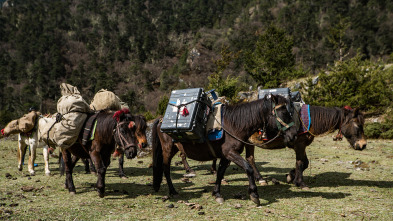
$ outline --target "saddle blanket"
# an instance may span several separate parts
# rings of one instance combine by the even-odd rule
[[[300,113],[301,123],[300,127],[298,131],[298,133],[305,133],[309,131],[311,124],[310,107],[310,105],[305,104],[301,106]]]
[[[89,141],[94,139],[95,127],[96,129],[97,122],[96,120],[98,113],[96,113],[93,115],[88,117],[88,119],[85,124],[84,126],[82,142],[82,145],[86,145]]]

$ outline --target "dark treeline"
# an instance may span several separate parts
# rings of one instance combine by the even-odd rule
[[[209,76],[214,73],[221,73],[217,64],[224,47],[235,54],[223,72],[224,79],[229,75],[238,77],[239,87],[247,85],[271,87],[278,86],[286,80],[317,73],[336,61],[349,59],[359,53],[366,59],[372,60],[383,59],[388,60],[393,51],[393,2],[380,0],[302,1],[283,0],[279,1],[255,0],[187,0],[120,0],[116,1],[98,0],[8,0],[3,2],[0,14],[0,119],[1,126],[26,112],[33,105],[45,113],[56,113],[56,102],[60,96],[59,83],[66,82],[78,87],[88,102],[101,87],[113,91],[124,101],[128,103],[134,112],[155,112],[161,98],[173,88],[204,87],[209,84]],[[278,54],[282,55],[278,61],[271,58]]]

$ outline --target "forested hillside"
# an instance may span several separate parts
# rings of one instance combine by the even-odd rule
[[[348,67],[346,70],[363,71],[349,67],[355,65],[372,66],[379,80],[371,79],[370,74],[364,73],[363,78],[344,90],[350,96],[358,89],[356,84],[376,81],[378,85],[372,91],[378,91],[381,86],[385,91],[382,97],[371,97],[374,103],[369,104],[367,99],[359,104],[363,110],[373,110],[372,105],[382,103],[381,108],[386,108],[393,102],[391,75],[384,73],[384,64],[393,60],[393,2],[386,0],[344,0],[330,1],[308,0],[300,1],[284,0],[280,1],[254,0],[187,0],[121,0],[117,1],[93,0],[9,0],[3,2],[0,13],[0,126],[24,114],[33,105],[45,113],[56,113],[56,103],[60,95],[59,84],[65,82],[77,86],[88,103],[97,91],[103,88],[113,91],[129,104],[134,112],[155,114],[159,103],[173,88],[200,87],[219,87],[231,96],[237,92],[250,86],[277,87],[299,77],[313,76],[319,73],[341,73],[339,67]],[[321,90],[309,83],[306,87],[310,95],[318,96],[317,104],[334,105],[331,101],[338,90]],[[348,101],[355,105],[359,98],[354,98]],[[329,82],[329,77],[322,77],[321,82]],[[362,93],[368,93],[369,85],[364,87]],[[338,84],[343,83],[342,78],[336,78]],[[343,78],[354,80],[344,74]]]

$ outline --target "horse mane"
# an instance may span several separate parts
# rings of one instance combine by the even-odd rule
[[[313,128],[315,134],[321,134],[326,132],[332,129],[338,129],[338,128],[343,117],[342,110],[339,108],[335,107],[333,108],[317,106],[311,106],[310,104],[310,112],[312,128]]]
[[[112,135],[113,131],[114,128],[116,124],[116,120],[114,117],[113,113],[112,113],[108,111],[102,111],[104,112],[100,112],[97,116],[97,130],[98,130],[103,134],[107,134],[110,136]]]
[[[233,105],[225,105],[223,109],[223,115],[225,119],[225,123],[229,125],[233,130],[238,131],[243,131],[249,128],[250,124],[261,125],[265,120],[263,114],[266,110],[271,110],[271,104],[267,105],[268,102],[266,98],[263,99],[258,99],[258,100],[246,103],[242,103]]]
[[[136,115],[138,116],[134,116],[134,117],[135,125],[136,123],[138,129],[147,128],[147,123],[145,117],[142,115]]]

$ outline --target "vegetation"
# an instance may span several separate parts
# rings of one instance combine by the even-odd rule
[[[295,155],[293,150],[286,149],[276,150],[266,150],[256,149],[255,154],[257,165],[263,176],[268,178],[269,186],[257,186],[262,205],[259,209],[249,199],[247,192],[248,179],[244,172],[235,164],[231,164],[226,171],[225,181],[221,189],[226,201],[220,206],[211,195],[214,186],[209,183],[216,177],[207,172],[211,162],[188,161],[197,174],[194,178],[183,179],[184,170],[182,165],[175,165],[180,159],[177,155],[172,161],[172,178],[176,189],[180,195],[176,198],[167,198],[168,189],[164,180],[159,192],[155,192],[150,184],[152,180],[152,169],[148,167],[151,162],[151,156],[125,161],[124,166],[128,179],[119,178],[117,174],[118,160],[112,161],[106,176],[106,196],[100,199],[94,188],[97,178],[91,174],[85,174],[83,165],[78,161],[73,178],[77,191],[76,195],[70,195],[64,187],[65,177],[59,175],[57,159],[50,158],[50,168],[53,176],[44,176],[43,157],[38,149],[36,176],[28,176],[26,155],[25,166],[22,171],[18,171],[16,153],[17,141],[0,141],[0,219],[5,220],[164,220],[338,220],[391,220],[393,204],[391,199],[393,182],[392,174],[393,170],[393,143],[380,140],[368,140],[367,149],[360,152],[350,148],[347,141],[333,142],[330,135],[322,137],[317,137],[307,151],[310,162],[309,168],[304,172],[304,180],[311,186],[308,191],[285,183],[285,176],[295,164]],[[200,210],[194,207],[192,203],[202,206]],[[272,179],[279,182],[279,186],[272,183]]]
[[[340,91],[354,96],[351,100],[336,92],[336,86],[328,84],[332,88],[320,90],[310,86],[309,93],[320,96],[316,102],[325,105],[337,105],[348,104],[361,107],[365,111],[378,111],[383,113],[391,100],[388,89],[392,83],[384,75],[383,63],[392,62],[393,50],[393,3],[389,1],[308,1],[210,0],[181,1],[177,0],[151,1],[127,0],[123,1],[81,0],[60,1],[30,0],[1,0],[0,14],[0,125],[4,126],[8,122],[23,115],[29,107],[35,106],[44,113],[56,113],[56,102],[60,96],[59,83],[66,82],[78,87],[85,99],[89,102],[97,91],[103,88],[113,91],[129,105],[132,111],[154,115],[161,97],[168,94],[173,89],[192,87],[214,88],[231,97],[239,91],[250,86],[276,87],[285,86],[287,81],[308,75],[312,77],[321,72],[320,83],[328,81],[330,72],[343,72],[345,68],[351,83],[345,86],[341,82],[343,75],[332,80],[340,84]],[[372,69],[367,75],[361,67],[354,68],[355,64],[366,66]],[[363,72],[356,81],[352,81],[356,70]],[[355,83],[364,84],[361,88],[354,88]],[[225,56],[224,52],[231,54],[229,62]],[[383,93],[379,95],[373,93],[383,88]],[[221,60],[224,66],[216,65]]]

